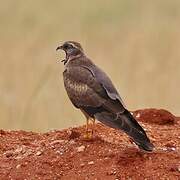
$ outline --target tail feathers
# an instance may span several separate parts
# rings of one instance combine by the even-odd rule
[[[116,117],[117,116],[111,113],[107,112],[96,113],[95,115],[96,119],[109,126],[113,128],[121,129],[122,130],[130,136],[139,147],[141,149],[148,151],[152,151],[154,147],[154,146],[150,141],[145,132],[143,129],[134,118],[130,113],[129,111],[125,110],[124,113],[120,114],[117,119]]]

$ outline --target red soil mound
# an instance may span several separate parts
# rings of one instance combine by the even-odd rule
[[[129,139],[125,134],[120,131],[109,128],[101,124],[96,124],[95,129],[95,138],[91,141],[86,141],[82,138],[85,131],[85,126],[59,131],[52,131],[44,134],[38,133],[19,131],[0,131],[0,179],[4,180],[8,179],[17,180],[27,179],[28,180],[37,179],[48,180],[57,179],[74,180],[89,179],[98,180],[105,179],[109,180],[132,179],[180,179],[180,118],[176,118],[171,114],[163,110],[150,109],[137,111],[134,114],[146,130],[148,135],[156,147],[153,153],[149,153],[141,152]],[[166,119],[172,119],[169,121]]]
[[[144,122],[154,123],[157,124],[161,125],[168,124],[172,124],[176,123],[176,117],[172,114],[166,110],[162,109],[158,110],[159,109],[151,109],[153,108],[150,109],[138,110],[133,113],[133,114],[137,120]]]

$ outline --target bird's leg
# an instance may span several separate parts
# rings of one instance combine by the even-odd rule
[[[95,119],[89,116],[85,111],[81,109],[81,110],[85,116],[86,118],[86,134],[85,132],[84,138],[88,140],[92,139],[94,131],[94,129]],[[89,129],[90,124],[91,126]]]
[[[90,121],[92,119],[88,118],[86,120],[86,132],[84,136],[84,138],[88,140],[92,139],[92,131],[89,129]]]
[[[89,130],[89,120],[91,119],[87,118],[86,121],[86,132],[90,131]]]
[[[93,139],[94,131],[95,119],[89,117],[88,119],[87,117],[86,124],[86,132],[84,136],[85,139],[88,140],[89,140]]]
[[[94,133],[95,120],[94,118],[91,119],[92,124],[91,131],[93,137]]]

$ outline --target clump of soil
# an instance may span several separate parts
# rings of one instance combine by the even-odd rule
[[[141,152],[129,139],[125,134],[120,131],[112,129],[101,124],[97,123],[94,128],[95,132],[95,137],[90,141],[85,141],[83,137],[85,130],[85,126],[67,129],[60,131],[52,131],[44,134],[31,132],[19,131],[0,131],[0,179],[4,180],[8,179],[17,180],[25,179],[30,180],[35,179],[50,180],[54,179],[77,180],[91,179],[95,180],[108,179],[106,180],[134,179],[179,179],[180,175],[180,119],[174,116],[168,112],[163,110],[149,109],[145,110],[140,110],[133,113],[141,125],[145,128],[148,135],[156,147],[152,153]],[[175,118],[169,124],[165,117]]]
[[[176,118],[173,114],[166,110],[163,109],[159,109],[161,110],[151,108],[151,109],[138,110],[133,113],[133,114],[136,118],[136,119],[140,121],[145,122],[153,123],[161,125],[168,124],[172,124],[176,123]]]

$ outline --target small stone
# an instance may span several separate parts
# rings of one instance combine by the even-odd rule
[[[43,153],[41,151],[37,151],[36,155],[39,156]]]
[[[137,113],[136,118],[139,118],[140,117],[140,113]]]
[[[74,143],[75,145],[75,141],[71,139],[69,142],[69,144],[73,145]]]
[[[10,157],[13,156],[13,152],[11,151],[7,151],[3,154],[8,158]]]
[[[56,151],[57,154],[63,155],[63,152],[61,151]]]
[[[174,165],[169,169],[172,171],[176,171],[180,172],[180,166]]]
[[[55,140],[50,143],[52,145],[58,144],[61,144],[65,142],[65,140]]]
[[[81,163],[80,166],[83,167],[86,165],[83,163]]]
[[[179,165],[177,169],[178,171],[179,173],[180,171],[180,167]]]
[[[94,163],[94,161],[90,161],[89,163],[88,161],[88,165],[93,165]]]
[[[16,167],[17,169],[21,167],[21,165],[19,163]]]
[[[107,171],[107,175],[115,175],[117,172],[115,168],[112,168],[108,173]]]
[[[167,151],[167,148],[165,147],[162,148],[163,151]]]
[[[152,142],[155,142],[156,140],[157,139],[150,137],[152,138],[150,138]]]
[[[77,152],[83,152],[85,150],[85,146],[83,145],[78,147],[77,148]]]

